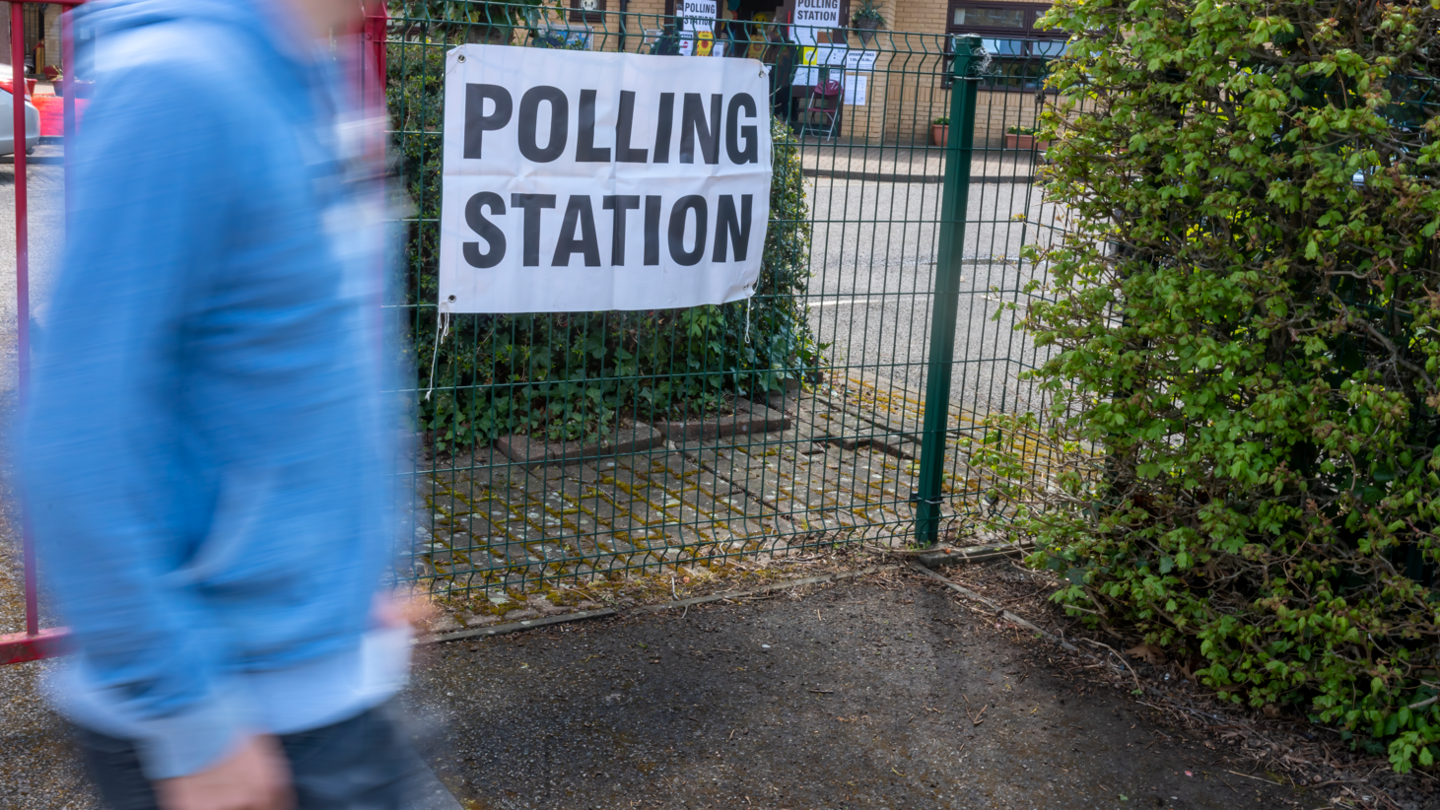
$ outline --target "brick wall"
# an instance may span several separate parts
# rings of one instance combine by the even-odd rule
[[[45,48],[44,65],[60,66],[62,62],[62,25],[61,14],[63,6],[52,3],[45,6],[45,25],[44,40]]]
[[[890,55],[890,73],[884,98],[885,120],[882,136],[887,144],[918,145],[929,142],[931,121],[950,114],[950,92],[941,86],[942,54],[921,52],[943,48],[943,42],[935,37],[905,37],[897,34],[891,38],[898,53]],[[1035,119],[1034,92],[987,90],[977,93],[976,147],[1000,149],[1005,131],[1009,126],[1033,126]],[[894,31],[944,36],[947,26],[948,0],[890,0],[886,15],[889,28]]]

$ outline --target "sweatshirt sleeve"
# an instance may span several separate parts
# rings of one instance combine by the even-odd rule
[[[230,128],[244,123],[200,66],[143,64],[107,74],[84,118],[70,185],[74,196],[64,261],[38,331],[32,390],[25,408],[22,482],[49,586],[80,645],[78,671],[92,692],[86,697],[133,730],[144,771],[152,780],[202,771],[229,752],[245,728],[248,711],[240,691],[217,666],[222,629],[182,576],[187,560],[203,540],[215,495],[215,477],[195,445],[185,382],[198,301],[224,250],[226,210],[241,175],[229,147]]]

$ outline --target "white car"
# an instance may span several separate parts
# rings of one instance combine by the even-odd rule
[[[13,98],[10,92],[0,90],[0,155],[12,155],[15,150],[15,140],[13,134]],[[27,154],[40,143],[40,116],[37,108],[27,99],[25,103],[25,144]]]

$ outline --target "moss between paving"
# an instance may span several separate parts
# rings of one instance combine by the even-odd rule
[[[535,592],[541,579],[583,582],[631,572],[714,564],[736,556],[775,557],[842,538],[903,547],[912,535],[913,510],[909,501],[918,481],[917,437],[923,406],[917,394],[878,378],[852,376],[818,390],[771,396],[767,406],[785,414],[786,427],[771,432],[675,441],[638,453],[566,463],[516,465],[490,448],[443,460],[420,476],[414,566],[417,575],[437,583],[438,589],[467,588]],[[943,508],[947,531],[974,507],[982,482],[962,461],[962,451],[951,437]],[[956,406],[951,419],[956,432],[976,430],[975,415]]]

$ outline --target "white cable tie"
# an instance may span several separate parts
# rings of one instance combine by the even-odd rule
[[[438,356],[438,347],[441,341],[447,337],[450,329],[451,315],[448,309],[448,301],[441,301],[437,309],[437,319],[435,339],[432,351],[432,360],[429,378],[429,385],[424,399],[428,402],[434,389],[434,379]]]

